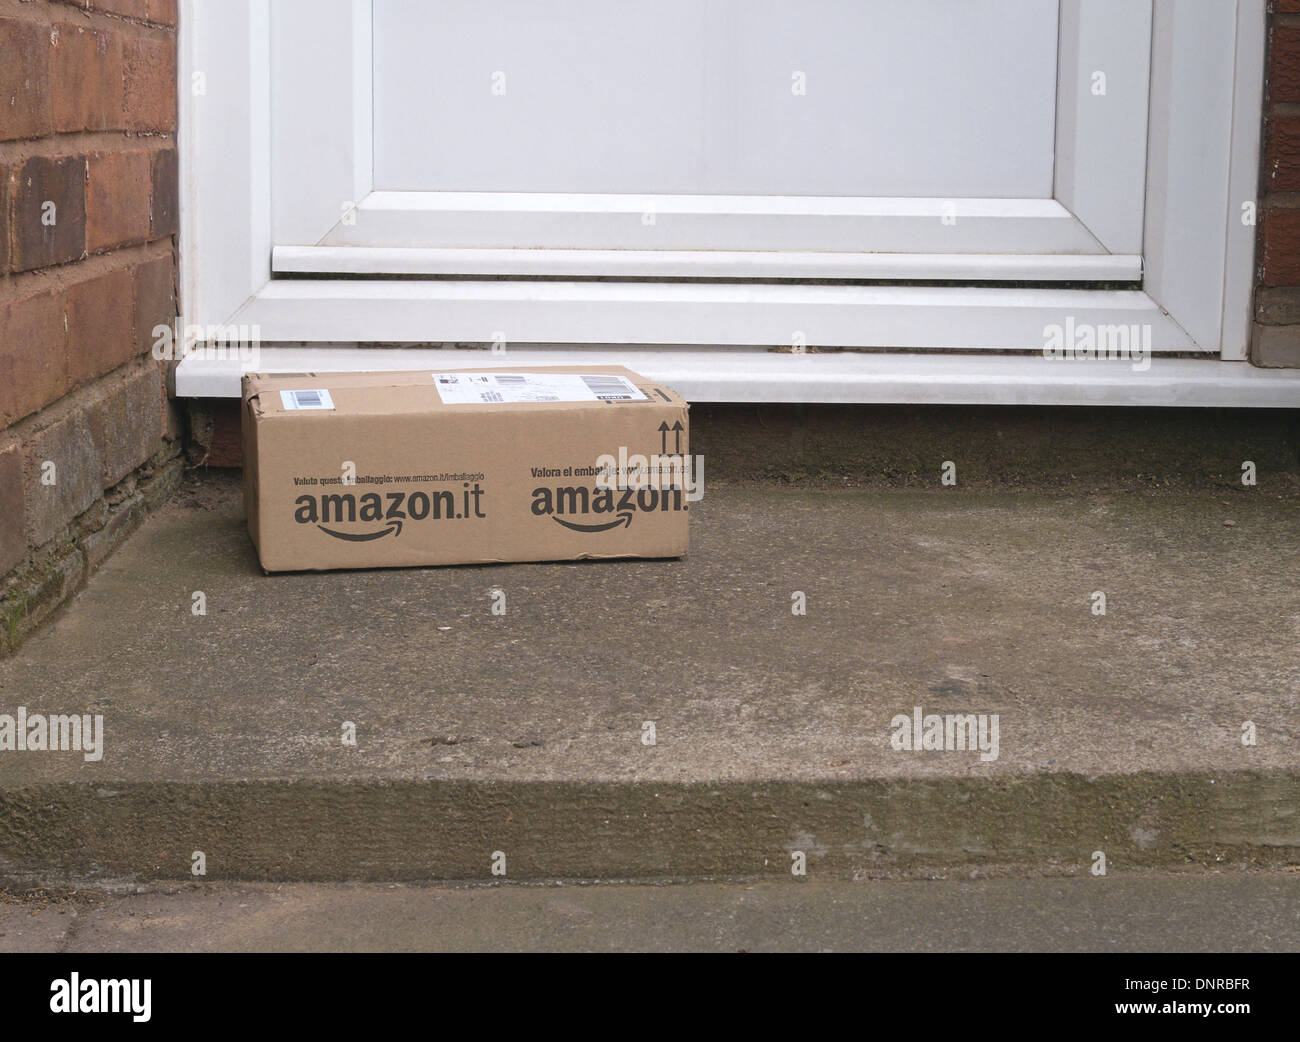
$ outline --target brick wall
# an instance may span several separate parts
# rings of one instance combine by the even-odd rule
[[[162,369],[150,354],[153,326],[174,321],[176,308],[177,157],[176,153],[175,0],[0,0],[0,365],[0,655],[63,603],[151,507],[167,496],[179,476],[177,420],[165,397]]]
[[[1269,49],[1266,76],[1257,256],[1258,262],[1251,358],[1257,365],[1300,367],[1300,0],[1272,0],[1269,21]]]

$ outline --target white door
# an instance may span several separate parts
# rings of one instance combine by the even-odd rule
[[[515,0],[183,0],[182,94],[183,280],[188,322],[256,329],[266,363],[294,368],[375,367],[379,355],[352,346],[409,345],[385,354],[383,365],[417,365],[440,344],[481,349],[459,361],[569,363],[574,352],[651,372],[699,400],[1187,402],[1188,378],[1205,390],[1198,403],[1238,400],[1218,392],[1222,378],[1179,357],[1145,372],[1057,365],[1044,351],[1058,330],[1133,331],[1155,353],[1243,358],[1248,335],[1263,58],[1264,0]],[[239,367],[220,357],[185,361],[176,386],[234,394]],[[508,343],[507,360],[486,348]]]

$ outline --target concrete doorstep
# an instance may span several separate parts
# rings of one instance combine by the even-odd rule
[[[858,882],[809,878],[675,884],[422,886],[394,883],[248,883],[205,881],[143,887],[112,895],[96,891],[0,893],[0,952],[101,953],[170,952],[678,951],[1153,952],[1279,952],[1300,950],[1300,872],[1123,872],[1101,878]],[[1258,978],[1259,963],[1249,967],[1253,1003],[1285,995]],[[1091,1001],[1097,989],[1079,985],[1077,964],[1065,977]],[[1222,973],[1231,965],[1218,961],[1211,972]]]
[[[208,477],[192,481],[113,556],[57,622],[0,665],[0,715],[89,715],[91,750],[0,750],[0,878],[13,885],[133,886],[150,881],[504,881],[1000,875],[1081,875],[1182,866],[1278,866],[1300,864],[1300,514],[1295,497],[1257,488],[1162,495],[790,490],[718,485],[693,512],[691,555],[680,561],[592,562],[264,576],[246,536],[235,481]]]

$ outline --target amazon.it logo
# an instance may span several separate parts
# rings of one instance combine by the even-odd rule
[[[464,482],[459,496],[452,490],[353,494],[300,495],[295,501],[294,520],[300,524],[313,524],[326,535],[348,542],[368,542],[388,537],[399,538],[406,522],[485,518],[480,503],[485,490],[477,483]]]

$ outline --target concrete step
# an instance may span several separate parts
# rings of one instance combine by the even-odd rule
[[[838,491],[713,486],[693,514],[691,555],[680,561],[597,562],[263,576],[246,537],[236,482],[215,477],[192,481],[115,555],[58,621],[0,665],[0,713],[102,715],[103,758],[72,751],[0,751],[0,878],[96,885],[190,877],[198,850],[210,880],[494,880],[581,879],[790,876],[800,853],[811,877],[962,873],[1089,874],[1102,851],[1110,868],[1300,863],[1300,515],[1295,497],[1259,489],[1175,494]],[[896,750],[893,745],[918,706],[923,716],[983,715],[997,751]],[[492,589],[505,591],[507,614],[492,615]],[[806,594],[806,615],[791,613],[794,593]],[[1106,615],[1094,614],[1094,592],[1106,593]],[[355,723],[356,745],[342,742],[346,722]]]
[[[1300,950],[1300,872],[1163,872],[1117,874],[1108,878],[939,880],[872,883],[817,879],[666,885],[512,886],[433,887],[392,884],[283,884],[200,881],[143,888],[120,894],[40,891],[0,895],[0,952],[101,953],[118,956],[126,952],[587,951],[1164,952],[1168,953],[1281,952]],[[1251,1002],[1284,1001],[1255,963],[1249,969]],[[1074,966],[1065,978],[1075,989],[1083,982]],[[1182,973],[1164,956],[1165,974]],[[1096,999],[1096,988],[1080,991],[1081,998]],[[1079,1009],[1102,1008],[1097,1002],[1082,1002]],[[1109,977],[1122,989],[1125,973]],[[1214,975],[1228,973],[1221,959]],[[1202,988],[1190,1000],[1206,1000]]]

